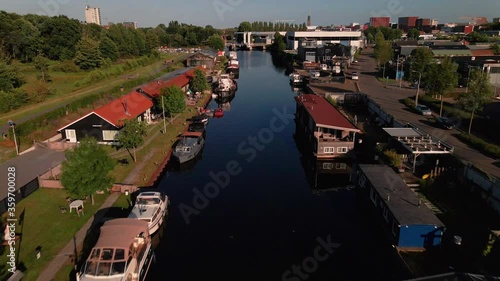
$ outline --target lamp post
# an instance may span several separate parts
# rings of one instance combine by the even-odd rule
[[[419,91],[420,87],[422,73],[418,71],[417,72],[419,73],[419,77],[418,82],[416,95],[415,100],[415,106],[419,105],[418,104]]]
[[[15,130],[15,123],[11,120],[9,120],[8,123],[9,127],[11,127],[13,131],[14,143],[15,141],[16,154],[19,155],[19,149],[17,144],[17,140]]]

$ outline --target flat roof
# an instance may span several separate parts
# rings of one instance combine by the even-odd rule
[[[328,83],[311,83],[306,86],[313,92],[318,95],[322,95],[323,96],[328,93],[337,93],[354,92],[358,92],[354,83],[350,80],[346,79],[345,83],[334,82]]]
[[[298,105],[304,107],[315,122],[317,126],[326,127],[337,129],[346,130],[356,132],[360,132],[360,130],[353,125],[340,111],[328,102],[325,98],[312,94],[303,94],[305,95],[296,96],[295,99]]]
[[[18,156],[4,163],[0,164],[1,171],[5,171],[5,176],[1,176],[3,180],[0,183],[0,201],[7,197],[8,182],[7,181],[7,172],[9,167],[15,167],[15,175],[16,191],[20,188],[38,177],[38,176],[47,172],[65,160],[65,155],[64,151],[59,151],[42,148],[36,148],[36,149]]]
[[[326,31],[316,30],[312,30],[310,31],[288,31],[287,34],[292,34],[293,36],[306,37],[312,38],[319,37],[329,37],[337,35],[337,36],[346,37],[361,37],[362,32],[360,31]]]
[[[383,128],[383,130],[400,143],[409,151],[413,154],[448,154],[453,153],[454,147],[431,135],[420,131],[414,128]]]
[[[406,184],[398,174],[391,168],[384,165],[364,164],[360,164],[359,168],[364,174],[370,183],[384,201],[388,208],[400,225],[426,225],[445,226],[427,206],[421,203],[418,197]]]

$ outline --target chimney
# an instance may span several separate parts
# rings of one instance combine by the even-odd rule
[[[127,116],[130,116],[130,113],[128,111],[127,99],[125,98],[124,97],[123,105],[125,113]]]
[[[312,16],[308,15],[307,20],[307,26],[311,26],[311,17]]]

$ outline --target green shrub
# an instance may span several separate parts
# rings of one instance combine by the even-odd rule
[[[465,133],[460,133],[457,137],[464,142],[474,148],[486,154],[496,158],[500,158],[500,146],[498,146],[494,144],[489,143],[479,138]]]
[[[414,100],[413,100],[409,98],[406,98],[402,100],[403,104],[405,104],[405,106],[412,108],[415,106]]]
[[[59,71],[67,73],[72,73],[79,72],[80,70],[78,66],[71,60],[66,60],[68,61],[64,61],[58,64],[53,66],[52,69],[54,71]]]
[[[400,168],[401,167],[403,163],[401,155],[397,154],[398,153],[394,150],[387,150],[383,152],[385,153],[384,154],[387,159],[392,167],[396,168]]]

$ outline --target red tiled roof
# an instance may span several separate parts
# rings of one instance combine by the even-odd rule
[[[336,128],[359,132],[360,130],[355,127],[342,113],[328,102],[325,98],[311,94],[306,94],[304,95],[296,96],[295,99],[298,104],[306,109],[315,122],[319,126],[328,126]]]
[[[195,68],[190,70],[183,73],[167,81],[154,81],[142,87],[142,90],[149,95],[154,98],[160,97],[160,92],[162,88],[169,87],[174,85],[182,88],[187,85],[188,85],[193,76],[196,69],[204,69],[200,67]]]
[[[494,54],[492,50],[490,49],[478,49],[474,50],[471,50],[472,55],[475,56],[494,56]]]
[[[94,110],[93,112],[108,122],[116,127],[121,127],[120,120],[129,120],[135,118],[153,106],[153,104],[151,100],[145,96],[136,92],[132,92],[107,104]]]

